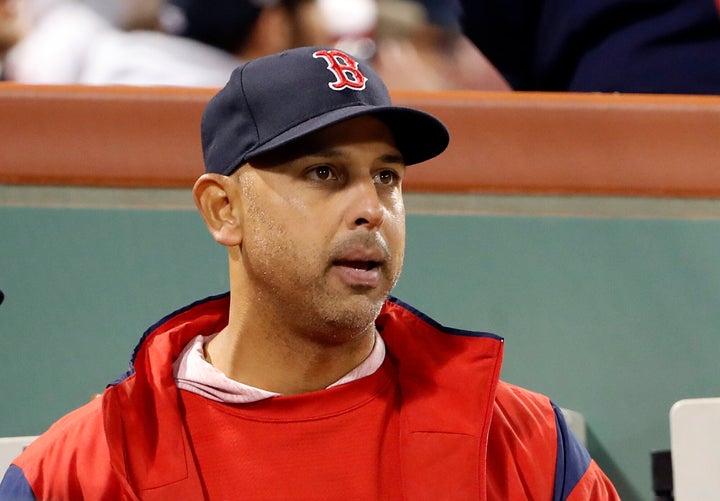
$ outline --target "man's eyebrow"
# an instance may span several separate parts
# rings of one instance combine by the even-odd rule
[[[328,147],[324,148],[321,147],[316,149],[308,149],[302,156],[322,157],[329,158],[340,158],[347,155],[340,149],[332,147]]]
[[[328,158],[341,158],[347,156],[346,152],[339,148],[329,147],[331,148],[321,148],[307,153],[306,156]],[[400,153],[389,152],[379,156],[378,159],[384,163],[391,163],[404,164],[404,159]]]
[[[404,166],[405,162],[404,159],[402,155],[398,153],[388,153],[383,155],[379,158],[385,163],[392,163],[403,164]]]

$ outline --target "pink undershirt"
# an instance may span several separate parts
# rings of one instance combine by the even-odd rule
[[[208,362],[204,356],[204,344],[211,340],[214,336],[205,337],[198,335],[187,344],[173,365],[173,372],[178,388],[195,393],[212,400],[225,403],[249,403],[281,395],[280,394],[247,385],[231,379]],[[337,381],[327,388],[353,381],[372,374],[382,365],[385,357],[385,345],[378,333],[375,338],[375,342],[372,350],[368,357],[359,365]]]

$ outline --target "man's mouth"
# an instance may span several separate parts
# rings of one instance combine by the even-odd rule
[[[387,280],[391,256],[387,245],[380,235],[370,234],[363,238],[357,237],[342,244],[338,247],[331,257],[331,274],[346,286],[352,289],[366,291],[381,287]]]
[[[364,256],[345,256],[332,261],[332,266],[334,275],[339,278],[342,283],[354,289],[373,289],[382,285],[384,274],[382,270],[384,262],[379,257],[362,255]]]
[[[343,267],[350,268],[355,270],[364,271],[369,271],[379,267],[381,263],[377,261],[369,260],[368,261],[362,260],[337,260],[333,261],[333,265]]]

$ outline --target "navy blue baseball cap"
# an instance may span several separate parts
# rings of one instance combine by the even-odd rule
[[[449,134],[443,123],[432,115],[416,109],[392,105],[388,91],[378,74],[368,65],[337,49],[318,47],[301,47],[247,62],[235,69],[226,85],[209,102],[202,117],[201,132],[204,160],[207,172],[229,175],[244,163],[328,126],[357,116],[371,115],[383,121],[391,130],[397,147],[403,156],[406,165],[416,164],[439,155],[448,146]]]

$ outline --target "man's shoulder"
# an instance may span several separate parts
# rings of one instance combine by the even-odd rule
[[[489,497],[496,499],[525,499],[529,494],[550,497],[555,489],[556,466],[558,450],[558,432],[554,407],[547,396],[500,380],[496,392],[488,442],[488,481]]]
[[[24,451],[23,455],[31,456],[39,454],[43,455],[47,453],[47,448],[56,451],[60,448],[74,448],[83,447],[88,438],[102,435],[102,405],[100,396],[94,396],[90,402],[66,414],[51,425],[49,429],[42,434]]]
[[[541,393],[501,380],[499,380],[496,397],[496,402],[507,405],[520,405],[528,413],[545,413],[549,410],[553,414],[553,406],[549,397]]]
[[[105,486],[110,484],[109,464],[110,460],[103,424],[102,398],[94,396],[91,401],[62,417],[27,447],[12,464],[21,471],[25,480],[35,493],[43,493],[40,498],[65,498],[75,495],[89,484]]]
[[[498,384],[494,404],[491,433],[497,436],[503,435],[510,441],[519,440],[528,445],[532,444],[549,451],[554,451],[557,445],[557,423],[556,408],[548,396],[501,380]]]

